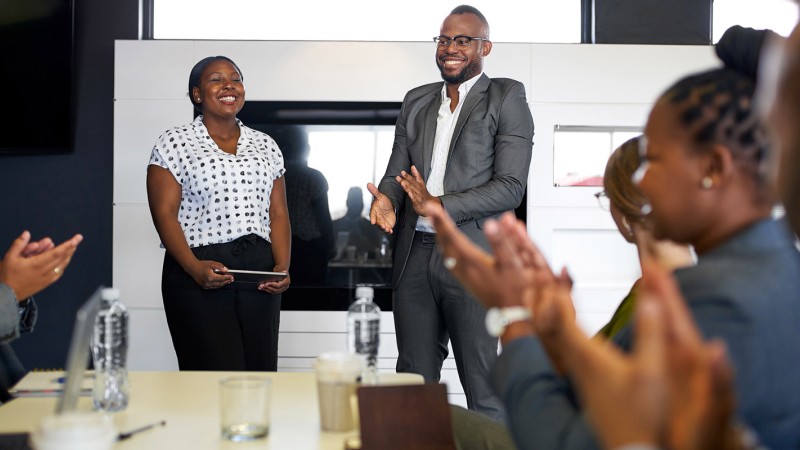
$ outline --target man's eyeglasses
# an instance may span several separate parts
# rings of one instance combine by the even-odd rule
[[[458,35],[453,37],[443,36],[437,36],[432,38],[438,49],[439,48],[448,48],[451,42],[454,42],[457,48],[464,49],[468,47],[473,40],[482,41],[488,41],[488,38],[467,36],[468,35]]]
[[[596,198],[601,209],[608,211],[610,210],[610,200],[608,196],[605,191],[601,191],[594,194]]]

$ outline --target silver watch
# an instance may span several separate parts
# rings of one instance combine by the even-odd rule
[[[527,308],[520,306],[513,306],[515,307],[493,308],[489,309],[485,317],[485,323],[487,331],[492,337],[498,337],[502,335],[508,325],[512,323],[527,320],[531,318],[531,313]]]

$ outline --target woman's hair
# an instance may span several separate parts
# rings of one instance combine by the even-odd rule
[[[640,137],[635,137],[628,140],[615,150],[609,158],[606,166],[603,181],[604,190],[609,200],[626,219],[630,222],[640,221],[644,216],[642,208],[647,202],[646,198],[632,180],[632,176],[639,166],[639,149]]]
[[[201,111],[200,103],[198,103],[192,95],[193,88],[199,86],[200,82],[200,78],[205,68],[211,63],[218,60],[224,60],[232,64],[243,79],[243,73],[233,60],[224,56],[209,56],[199,61],[192,69],[189,76],[188,91],[189,99],[197,110]]]
[[[757,31],[736,26],[728,29],[715,47],[717,55],[724,62],[724,67],[685,77],[668,89],[660,98],[678,107],[680,123],[687,129],[690,139],[696,144],[696,151],[701,151],[708,144],[721,144],[727,147],[739,166],[750,173],[760,186],[766,185],[769,144],[767,136],[753,103],[758,56],[764,36]]]

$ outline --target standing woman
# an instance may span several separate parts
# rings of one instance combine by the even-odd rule
[[[246,102],[242,73],[233,61],[223,56],[212,56],[199,61],[191,71],[188,84],[190,100],[201,114],[190,124],[169,129],[159,138],[152,151],[147,174],[148,201],[155,227],[166,250],[162,274],[162,294],[169,328],[181,370],[276,370],[281,293],[290,285],[290,277],[254,286],[238,286],[228,269],[288,272],[290,261],[290,227],[285,193],[283,156],[274,140],[265,134],[247,127],[236,116]]]

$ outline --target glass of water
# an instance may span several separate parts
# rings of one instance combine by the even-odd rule
[[[271,380],[265,377],[249,376],[239,376],[220,379],[220,403],[221,433],[223,438],[233,441],[244,441],[262,438],[268,436],[270,424]]]

